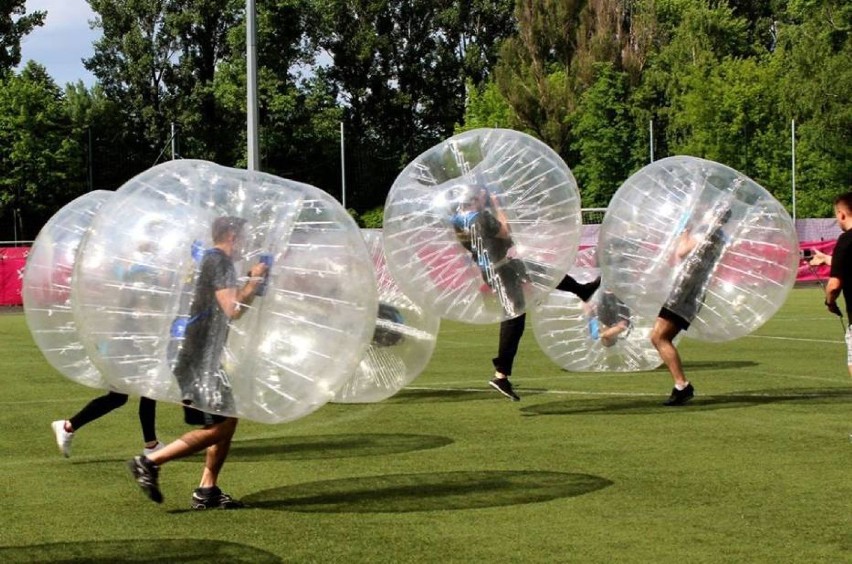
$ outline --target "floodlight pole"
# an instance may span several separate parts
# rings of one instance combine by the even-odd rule
[[[247,79],[247,169],[251,171],[259,170],[259,157],[257,95],[257,64],[256,41],[256,23],[255,0],[246,0],[246,9]]]
[[[342,196],[341,201],[342,205],[346,210],[346,190],[345,167],[344,135],[344,124],[342,121],[340,124],[340,148],[341,170],[341,176]]]
[[[792,194],[792,219],[795,227],[796,217],[796,172],[795,149],[795,120],[791,119],[791,162]]]
[[[650,161],[648,162],[654,163],[654,149],[653,126],[653,120],[649,120],[649,151]]]

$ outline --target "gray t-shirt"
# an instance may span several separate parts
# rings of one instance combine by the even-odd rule
[[[181,386],[184,400],[194,403],[199,402],[191,390],[208,386],[210,381],[215,379],[220,366],[220,360],[228,334],[229,319],[219,305],[216,296],[216,291],[237,287],[236,273],[232,260],[222,251],[214,247],[206,252],[201,264],[183,345],[179,353],[174,373]]]

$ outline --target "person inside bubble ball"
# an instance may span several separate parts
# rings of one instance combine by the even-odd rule
[[[604,290],[598,302],[593,306],[589,305],[589,314],[593,316],[590,320],[590,330],[593,339],[599,340],[601,345],[608,348],[614,346],[620,337],[626,337],[632,327],[631,314],[631,309],[610,290]]]
[[[846,306],[847,322],[852,319],[852,192],[846,192],[835,198],[834,205],[835,216],[842,233],[838,238],[832,254],[816,253],[809,263],[813,266],[828,264],[831,268],[828,281],[825,286],[825,305],[829,312],[842,317],[842,313],[837,303],[837,299],[842,292]],[[848,324],[844,335],[847,347],[847,366],[848,372],[852,377],[852,329]]]
[[[219,474],[226,459],[237,424],[237,418],[203,412],[193,406],[226,410],[233,409],[233,400],[227,378],[222,369],[220,361],[225,346],[230,320],[238,318],[252,301],[268,267],[262,261],[251,267],[249,279],[244,286],[238,287],[233,259],[240,254],[246,220],[237,217],[223,216],[214,220],[212,228],[213,246],[203,257],[190,313],[194,321],[187,326],[183,347],[179,353],[174,373],[181,386],[184,406],[184,417],[187,424],[202,426],[187,433],[153,454],[133,457],[127,464],[137,483],[150,499],[158,503],[164,500],[158,484],[159,467],[168,462],[206,449],[205,464],[199,486],[192,494],[191,508],[196,509],[222,508],[229,509],[243,507],[242,503],[221,491],[217,484]]]
[[[53,421],[51,425],[60,453],[67,458],[71,456],[71,445],[77,431],[86,425],[125,405],[130,396],[110,389],[106,394],[93,399],[69,419]],[[161,281],[159,272],[151,266],[151,261],[156,245],[149,239],[145,239],[137,248],[136,261],[120,274],[123,283],[136,287],[149,288],[156,287]],[[148,455],[166,446],[157,439],[156,427],[156,400],[140,396],[138,414],[143,436],[143,454]],[[134,292],[123,295],[121,307],[127,311],[135,312],[151,305],[144,303],[150,295]],[[136,339],[127,339],[109,344],[111,355],[134,355],[139,353]],[[127,334],[134,334],[141,330],[137,318],[132,315],[125,320],[124,329]]]
[[[694,387],[685,377],[681,359],[673,340],[680,332],[688,329],[701,307],[707,287],[716,265],[729,241],[724,229],[732,214],[730,202],[720,201],[703,215],[699,228],[694,231],[687,225],[679,235],[674,255],[681,263],[670,293],[655,321],[651,335],[651,341],[673,378],[674,386],[669,398],[663,403],[667,406],[683,405],[694,397]]]
[[[500,326],[497,357],[491,359],[495,370],[494,378],[489,381],[489,385],[512,401],[521,401],[508,377],[511,376],[514,362],[525,327],[526,313],[514,318],[502,321]],[[557,290],[573,293],[586,304],[601,284],[601,277],[587,283],[580,283],[569,275],[565,275],[557,286]],[[623,331],[613,327],[607,328],[613,332],[607,334],[607,340],[612,339],[613,345],[617,335]]]
[[[520,260],[510,256],[510,250],[514,245],[509,228],[508,220],[496,196],[487,190],[484,186],[476,184],[465,184],[454,187],[454,198],[459,204],[451,218],[451,223],[460,242],[469,251],[479,267],[483,278],[488,287],[495,292],[507,316],[514,317],[522,313],[525,307],[525,300],[523,292],[523,283],[529,281],[524,263]]]

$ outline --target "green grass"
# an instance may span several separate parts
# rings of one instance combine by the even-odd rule
[[[672,386],[667,372],[579,374],[563,372],[540,352],[529,327],[512,378],[523,400],[513,404],[486,386],[497,341],[497,327],[444,323],[432,362],[412,386],[385,402],[368,405],[329,405],[298,421],[276,427],[241,421],[230,459],[222,475],[222,487],[256,506],[246,511],[196,513],[186,509],[201,470],[200,457],[170,463],[160,472],[165,501],[161,507],[146,500],[129,478],[123,463],[142,445],[134,402],[79,431],[70,460],[59,457],[49,426],[51,420],[67,417],[98,393],[62,378],[46,364],[31,340],[22,314],[0,315],[0,470],[3,507],[0,511],[0,562],[49,561],[352,562],[852,562],[852,395],[840,323],[824,311],[819,288],[796,289],[780,312],[755,334],[731,343],[709,344],[686,339],[680,343],[686,370],[699,394],[691,405],[679,409],[659,406]],[[162,439],[173,439],[186,430],[178,406],[160,403],[158,425]]]

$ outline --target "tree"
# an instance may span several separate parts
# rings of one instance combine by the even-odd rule
[[[78,176],[80,169],[76,165],[76,145],[69,137],[70,128],[62,103],[62,93],[42,66],[30,61],[18,75],[11,75],[0,81],[0,215],[4,216],[3,227],[11,231],[13,210],[24,217],[22,239],[34,239],[43,222],[57,209],[83,192],[82,178]],[[11,232],[4,237],[11,238]]]
[[[496,82],[522,124],[570,162],[577,157],[571,153],[573,134],[572,129],[583,93],[598,79],[598,63],[611,63],[616,72],[625,72],[631,88],[638,83],[656,39],[656,25],[654,3],[625,0],[520,0],[517,5],[518,34],[503,43],[500,60],[495,71]]]
[[[449,135],[464,114],[465,82],[469,77],[474,84],[486,79],[490,62],[495,58],[498,42],[512,30],[511,2],[507,0],[463,2],[458,0],[314,0],[314,13],[318,23],[310,40],[315,49],[332,59],[326,74],[343,105],[347,139],[356,158],[370,159],[366,169],[353,175],[359,192],[359,205],[370,207],[381,202],[396,175],[415,156]]]
[[[239,25],[244,19],[245,2],[238,0],[188,0],[183,2],[172,2],[165,11],[164,24],[173,30],[180,53],[179,60],[175,73],[166,84],[167,89],[174,98],[174,120],[181,125],[182,150],[186,155],[235,165],[235,116],[229,114],[216,98],[215,81],[218,69],[226,62],[242,58],[245,48],[240,49],[240,40],[245,34],[245,27]],[[238,116],[244,119],[244,110]]]
[[[592,86],[583,93],[578,110],[574,117],[574,141],[572,145],[578,156],[578,163],[574,168],[575,177],[582,188],[583,206],[588,207],[606,207],[614,193],[626,178],[626,172],[631,169],[630,148],[634,129],[627,101],[627,73],[617,71],[612,63],[597,63],[597,76]]]
[[[502,128],[522,130],[523,128],[508,101],[501,93],[494,81],[489,81],[478,88],[471,83],[467,89],[468,94],[465,114],[463,124],[456,124],[455,133],[481,128]]]
[[[87,0],[97,17],[94,25],[102,29],[103,35],[94,43],[94,55],[84,61],[84,66],[96,76],[106,96],[121,108],[126,129],[135,133],[137,141],[134,146],[128,148],[140,168],[151,166],[168,140],[170,133],[170,123],[176,116],[173,86],[177,81],[180,46],[177,30],[170,18],[179,7],[174,0]]]
[[[852,5],[838,0],[819,2],[811,0],[798,0],[790,3],[790,9],[779,25],[778,49],[773,54],[782,73],[778,86],[781,110],[789,128],[789,120],[795,119],[797,126],[797,215],[803,217],[829,217],[833,215],[832,205],[835,195],[852,187],[852,113],[852,42],[849,32],[852,27]]]
[[[46,11],[36,11],[29,14],[26,13],[25,0],[0,0],[0,78],[18,65],[21,61],[21,51],[20,47],[21,39],[37,27],[43,26],[46,15]]]

